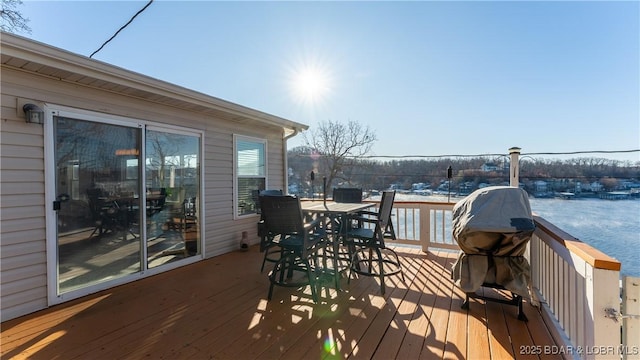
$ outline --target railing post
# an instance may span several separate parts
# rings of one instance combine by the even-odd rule
[[[510,176],[509,174],[510,182],[510,186],[515,187],[519,187],[519,157],[521,148],[515,147],[509,148],[510,160]]]
[[[430,235],[431,237],[431,211],[430,207],[423,204],[419,206],[420,231],[420,235],[422,251],[426,253],[428,251],[431,240]]]
[[[622,333],[623,341],[622,340],[623,359],[631,359],[640,352],[640,277],[623,276],[623,283],[622,314],[623,329]]]
[[[587,303],[588,307],[585,311],[588,311],[586,318],[586,359],[610,359],[620,355],[619,349],[621,344],[621,325],[618,320],[607,316],[606,309],[614,309],[618,314],[620,310],[620,294],[619,271],[615,271],[590,267],[587,271],[586,286]]]

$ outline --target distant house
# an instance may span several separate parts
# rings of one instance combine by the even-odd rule
[[[481,171],[486,172],[491,172],[498,171],[499,169],[498,165],[497,165],[494,163],[484,163],[481,167]]]
[[[626,190],[635,189],[639,189],[640,187],[640,182],[636,181],[622,181],[621,186],[622,188]]]
[[[590,191],[598,193],[604,191],[604,185],[597,181],[593,181],[595,182],[590,183]]]
[[[442,180],[438,187],[436,188],[436,192],[442,193],[445,192],[449,192],[454,189],[452,187],[454,186],[452,181],[446,180]]]
[[[426,183],[415,183],[413,184],[412,185],[412,189],[413,191],[418,190],[425,190],[430,188],[430,184]]]
[[[538,180],[534,182],[534,192],[537,193],[545,193],[549,191],[549,187],[547,182],[546,181]]]
[[[1,33],[2,148],[1,157],[2,222],[0,242],[1,279],[0,312],[3,321],[95,292],[238,249],[243,231],[255,244],[257,220],[256,195],[259,189],[287,189],[286,163],[287,139],[306,129],[306,125],[265,113],[11,34]]]
[[[532,190],[532,194],[534,197],[541,198],[553,197],[553,192],[548,182],[542,180],[538,180],[533,182]]]
[[[470,194],[474,189],[474,184],[471,182],[465,182],[461,184],[459,184],[458,189],[458,195],[461,196],[466,196]]]

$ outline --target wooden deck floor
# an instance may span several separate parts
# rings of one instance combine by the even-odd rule
[[[423,253],[415,249],[397,248],[405,268],[406,284],[397,277],[388,278],[386,296],[380,296],[379,286],[374,278],[342,279],[341,290],[322,289],[319,304],[312,304],[309,287],[302,289],[275,287],[273,301],[267,302],[268,278],[259,272],[261,255],[255,245],[247,252],[231,253],[121,286],[3,323],[0,340],[1,355],[3,359],[209,359],[334,359],[345,358],[368,359],[463,359],[538,358],[525,355],[534,346],[555,345],[536,309],[525,303],[526,323],[516,319],[517,307],[472,299],[469,311],[460,309],[462,293],[451,282],[448,270],[455,259],[455,254],[444,252]]]

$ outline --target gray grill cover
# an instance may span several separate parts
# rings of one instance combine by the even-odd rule
[[[530,277],[530,265],[524,256],[527,244],[535,229],[527,193],[520,188],[501,186],[478,189],[454,206],[452,223],[453,227],[453,235],[462,251],[452,269],[452,279],[464,292],[474,292],[481,287],[483,283],[496,284],[524,297],[531,298]]]

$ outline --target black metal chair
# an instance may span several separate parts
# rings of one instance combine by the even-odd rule
[[[362,188],[349,188],[343,187],[341,188],[333,188],[332,200],[339,203],[362,203],[363,192]],[[341,264],[346,264],[347,269],[353,254],[353,249],[351,248],[343,241],[336,259]],[[328,231],[330,231],[337,237],[341,237],[345,228],[342,222],[345,220],[340,217],[335,217],[329,224]],[[363,225],[356,220],[351,224],[347,225],[350,227],[360,227]]]
[[[261,211],[261,209],[259,197],[262,196],[280,196],[284,195],[283,190],[279,189],[268,189],[266,190],[253,190],[251,191],[252,195],[251,195],[255,205],[256,211],[259,215]]]
[[[314,302],[318,301],[314,271],[317,267],[319,251],[326,246],[326,234],[322,226],[325,221],[321,216],[313,221],[305,224],[299,198],[291,196],[260,196],[261,209],[266,231],[271,234],[276,234],[280,236],[279,245],[281,252],[281,256],[275,264],[269,275],[270,284],[268,299],[271,300],[274,286],[297,287],[310,285]],[[295,276],[295,272],[303,272],[302,276]]]
[[[358,203],[362,202],[362,198],[363,192],[361,188],[333,188],[333,199],[335,202],[346,203]]]
[[[257,225],[258,227],[258,235],[260,238],[260,251],[264,253],[263,261],[261,267],[261,272],[263,272],[266,262],[276,263],[280,257],[281,250],[279,247],[279,241],[280,237],[279,234],[272,234],[267,231],[263,216],[262,215]],[[256,204],[261,214],[260,203],[260,196],[282,196],[284,195],[282,190],[260,190],[255,198]]]
[[[360,188],[333,188],[333,199],[335,202],[348,203],[361,203],[363,199],[363,190]],[[383,229],[385,237],[393,239],[396,239],[395,231],[393,226],[393,222],[389,219],[385,228]],[[362,226],[362,224],[358,224],[357,226]]]
[[[391,214],[396,191],[384,191],[378,212],[363,211],[351,219],[370,226],[353,227],[346,230],[346,237],[345,242],[353,252],[350,264],[348,281],[350,281],[352,272],[362,275],[377,277],[380,279],[381,293],[385,295],[385,277],[393,275],[400,274],[404,282],[404,276],[399,258],[395,251],[386,247],[384,238],[395,239],[395,233],[388,231],[391,220]]]

